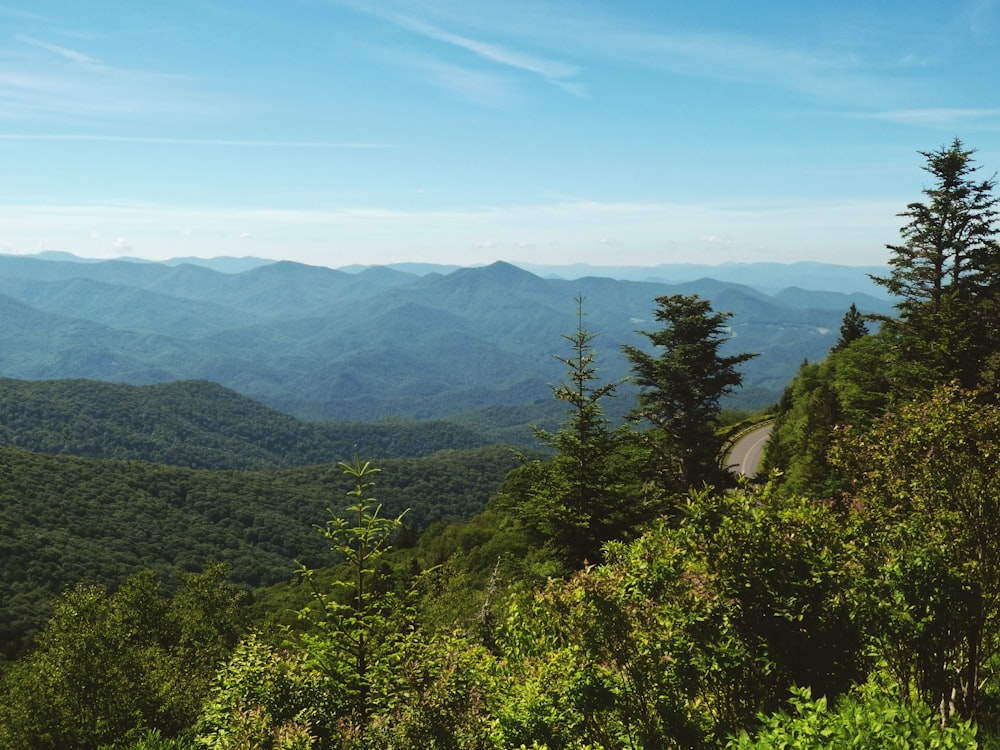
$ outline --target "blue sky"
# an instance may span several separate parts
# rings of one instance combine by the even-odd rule
[[[0,252],[67,251],[90,257],[262,256],[330,266],[407,261],[476,264],[495,261],[621,265],[815,260],[857,265],[885,263],[902,221],[896,215],[927,185],[920,155],[959,138],[975,149],[985,178],[1000,170],[1000,7],[992,0],[785,1],[543,0],[171,0],[167,2],[48,0],[0,2]]]

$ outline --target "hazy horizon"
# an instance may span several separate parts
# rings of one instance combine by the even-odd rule
[[[177,263],[190,262],[210,265],[214,262],[253,265],[263,265],[287,261],[337,270],[360,270],[376,267],[405,267],[480,268],[499,263],[506,263],[528,270],[532,268],[549,269],[630,269],[638,271],[672,267],[686,267],[701,268],[761,265],[795,266],[829,266],[843,268],[887,268],[889,264],[858,264],[808,260],[786,261],[772,261],[768,260],[744,261],[723,260],[715,263],[709,262],[668,261],[643,265],[623,263],[576,262],[552,263],[513,260],[501,258],[464,264],[460,263],[440,263],[415,259],[377,263],[349,263],[341,265],[331,265],[320,262],[308,262],[287,258],[270,258],[249,255],[175,256],[157,259],[140,257],[136,255],[122,255],[102,257],[79,255],[68,250],[48,249],[35,252],[20,252],[0,251],[0,255],[55,260],[98,262],[105,261],[122,261],[142,263]]]

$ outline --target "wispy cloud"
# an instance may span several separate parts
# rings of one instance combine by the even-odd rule
[[[477,25],[476,35],[449,30],[442,22],[434,22],[418,15],[419,11],[428,9],[414,6],[404,10],[394,9],[391,4],[370,4],[344,0],[341,4],[365,13],[421,38],[469,53],[478,60],[505,70],[527,73],[539,77],[573,96],[586,96],[586,85],[577,79],[582,70],[581,66],[550,55],[530,51],[509,42],[502,42],[488,38],[499,33],[496,29],[483,28],[482,18]],[[452,75],[458,77],[457,66],[438,61],[438,65],[451,71]],[[467,69],[466,80],[474,80],[474,72]]]
[[[424,22],[413,19],[399,18],[398,22],[406,28],[427,38],[443,42],[458,48],[466,50],[487,61],[536,74],[550,80],[559,80],[571,78],[580,72],[579,66],[513,49],[503,45],[474,39],[449,32]]]
[[[233,108],[234,103],[221,96],[198,92],[190,78],[172,73],[115,66],[83,51],[26,36],[14,37],[12,45],[0,51],[5,62],[0,74],[0,120],[10,121],[25,118],[48,121],[69,117],[80,118],[121,118],[137,120],[150,116],[167,117],[181,114],[187,116],[211,116]]]
[[[586,45],[594,54],[630,65],[689,78],[747,85],[795,92],[822,99],[884,95],[885,87],[852,55],[841,50],[825,49],[822,45],[798,46],[760,36],[693,29],[633,29],[612,26],[605,29],[576,25],[575,44]]]
[[[27,44],[32,45],[47,51],[60,58],[76,65],[97,68],[104,68],[103,64],[93,57],[76,50],[59,45],[48,43],[31,37],[23,36],[19,36],[17,40]]]
[[[4,133],[0,132],[0,141],[102,142],[138,143],[143,144],[193,146],[267,148],[363,149],[386,149],[397,148],[396,144],[380,143],[318,141],[266,140],[252,139],[226,139],[184,138],[145,136],[79,134],[50,134]]]
[[[590,61],[597,60],[689,78],[777,89],[836,102],[884,101],[888,92],[901,99],[911,85],[897,77],[887,80],[894,61],[885,58],[884,44],[857,44],[852,36],[843,37],[826,28],[812,28],[796,38],[761,31],[753,33],[727,31],[707,16],[699,25],[689,22],[670,25],[666,19],[675,14],[662,13],[653,24],[622,6],[607,11],[592,3],[554,1],[545,3],[510,1],[502,6],[479,3],[436,2],[432,0],[386,0],[377,4],[356,0],[328,0],[332,3],[364,13],[422,38],[465,51],[496,66],[532,74],[575,96],[588,96],[586,73]],[[908,65],[927,58],[910,53]]]
[[[382,60],[405,69],[426,83],[457,97],[489,107],[504,108],[517,105],[523,98],[518,88],[509,77],[494,71],[446,62],[437,57],[414,50],[380,48],[378,52]]]
[[[987,126],[994,128],[1000,127],[1000,108],[961,108],[931,107],[893,110],[858,114],[858,118],[881,120],[914,126],[937,128],[948,128],[971,125]]]
[[[977,35],[984,35],[992,32],[995,26],[995,16],[996,4],[995,0],[976,0],[970,9],[966,18],[966,22],[970,31]]]

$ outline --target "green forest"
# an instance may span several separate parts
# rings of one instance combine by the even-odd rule
[[[142,386],[87,380],[28,381],[0,378],[0,444],[40,453],[107,459],[135,459],[196,469],[229,469],[262,470],[296,467],[329,462],[331,456],[348,456],[356,446],[375,457],[409,458],[425,456],[443,449],[481,448],[499,442],[489,430],[479,431],[473,423],[464,425],[442,420],[386,420],[376,423],[352,422],[305,422],[276,411],[220,385],[206,381],[184,381]]]
[[[657,296],[641,344],[622,344],[636,396],[625,420],[614,419],[623,381],[603,379],[586,296],[577,298],[576,328],[552,343],[565,377],[551,389],[563,421],[534,429],[534,449],[479,445],[473,433],[435,426],[435,449],[390,458],[391,440],[372,452],[361,444],[329,462],[289,458],[311,435],[292,424],[268,447],[265,422],[226,443],[191,416],[172,426],[165,441],[146,444],[133,419],[89,407],[84,421],[52,412],[53,393],[87,393],[57,382],[17,419],[40,426],[24,444],[0,448],[0,602],[6,660],[0,680],[0,748],[111,748],[124,750],[444,748],[458,750],[608,750],[676,748],[1000,748],[1000,248],[994,179],[980,177],[974,151],[958,140],[922,155],[929,185],[900,214],[903,223],[885,275],[874,280],[897,300],[893,314],[865,315],[850,307],[829,355],[802,366],[772,410],[735,416],[721,409],[755,355],[727,347],[730,315],[694,294]],[[773,419],[763,467],[754,478],[734,477],[725,468],[724,448],[741,428]],[[203,459],[162,451],[187,429]]]

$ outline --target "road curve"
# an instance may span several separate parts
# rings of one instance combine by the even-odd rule
[[[729,452],[726,462],[726,466],[732,473],[750,478],[755,476],[762,460],[764,448],[773,431],[774,422],[767,422],[751,430],[738,439],[733,445]]]

